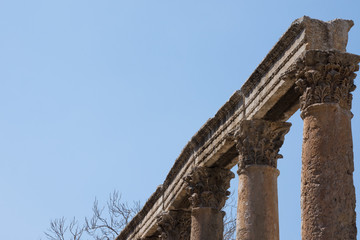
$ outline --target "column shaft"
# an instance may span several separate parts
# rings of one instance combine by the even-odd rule
[[[278,212],[277,180],[279,173],[279,171],[275,168],[263,165],[252,165],[245,168],[239,175],[238,205],[237,212],[238,217],[237,222],[237,239],[279,239]]]
[[[228,195],[230,194],[227,190],[230,186],[230,182],[231,178],[234,178],[234,174],[228,169],[216,168],[196,167],[191,174],[184,179],[188,184],[188,188],[187,188],[192,208],[191,215],[191,240],[223,240],[223,222],[224,212],[220,210],[224,207]]]
[[[310,239],[356,239],[355,192],[353,184],[353,173],[354,169],[353,156],[353,150],[351,128],[351,121],[352,115],[350,111],[342,108],[337,104],[328,104],[320,103],[308,107],[304,115],[304,132],[302,161],[301,199],[302,213],[302,238],[307,240]]]
[[[200,208],[194,208],[192,211],[192,215],[191,222],[192,220],[191,231],[191,240],[200,240],[204,239],[209,240],[219,240],[223,239],[223,220],[224,212],[212,208],[206,207],[202,207]]]
[[[350,112],[352,101],[352,92],[355,88],[353,81],[357,75],[353,72],[358,71],[359,56],[343,52],[331,51],[310,50],[305,53],[302,61],[298,61],[300,68],[296,76],[296,85],[301,94],[300,101],[301,116],[304,121],[302,158],[301,192],[302,240],[320,240],[337,239],[345,240],[356,239],[355,206],[355,191],[353,183],[353,173],[354,169],[351,124],[352,113]]]
[[[240,123],[239,130],[234,134],[237,141],[237,147],[239,154],[239,168],[238,172],[239,176],[238,203],[237,214],[236,239],[239,240],[279,240],[279,235],[278,203],[277,188],[277,178],[279,175],[277,168],[277,159],[282,157],[278,152],[283,143],[285,134],[289,131],[291,124],[284,122],[274,122],[262,120],[245,120]]]

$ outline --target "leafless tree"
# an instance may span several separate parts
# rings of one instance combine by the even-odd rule
[[[140,210],[140,202],[135,202],[131,205],[121,202],[121,195],[115,190],[110,196],[106,207],[100,208],[98,206],[98,201],[96,200],[94,201],[93,210],[93,216],[89,219],[85,217],[85,231],[96,240],[100,240],[115,239],[120,232],[129,222]],[[104,214],[104,209],[106,211]]]
[[[45,237],[49,240],[82,240],[85,236],[95,240],[112,240],[116,238],[122,230],[140,210],[140,202],[134,202],[132,205],[121,201],[121,194],[116,191],[110,194],[110,195],[106,205],[101,207],[100,208],[97,199],[94,201],[91,218],[85,218],[85,223],[81,226],[75,218],[68,224],[64,217],[50,221],[50,228],[45,233]],[[224,218],[224,236],[223,240],[234,240],[236,221],[236,202],[232,194],[226,203],[225,210],[226,210],[226,214]]]
[[[121,201],[121,195],[115,190],[109,197],[106,205],[100,208],[97,199],[95,199],[92,210],[93,212],[91,218],[85,218],[85,222],[82,226],[77,222],[75,218],[68,224],[64,217],[50,221],[50,228],[45,233],[45,237],[49,240],[81,240],[84,234],[93,239],[98,240],[113,240],[137,213],[140,209],[140,202],[135,202],[131,205]]]
[[[50,240],[65,240],[67,235],[69,235],[69,239],[74,240],[80,240],[82,235],[84,231],[84,228],[79,226],[79,225],[75,218],[71,221],[69,225],[66,224],[66,221],[64,217],[50,221],[50,228],[46,233],[45,231],[45,236]]]

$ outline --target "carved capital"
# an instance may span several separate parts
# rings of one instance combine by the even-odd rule
[[[169,211],[161,213],[157,218],[158,230],[160,233],[160,238],[158,239],[165,240],[190,240],[191,226],[191,216],[190,212],[184,211],[178,210],[180,211],[172,210],[174,211]]]
[[[262,120],[243,120],[240,124],[239,129],[233,134],[237,142],[236,146],[239,153],[239,172],[247,166],[256,164],[261,165],[268,165],[277,168],[277,159],[282,157],[282,155],[278,154],[279,150],[283,143],[285,134],[289,132],[291,123],[283,122],[274,122]]]
[[[299,70],[296,74],[296,89],[301,93],[300,102],[300,107],[301,111],[305,110],[310,105],[318,103],[338,103],[342,108],[351,110],[352,96],[351,92],[355,90],[354,80],[356,76],[355,72],[359,70],[360,56],[343,52],[335,51],[329,51],[311,50],[306,52],[304,58],[299,61],[297,65]]]
[[[228,169],[217,168],[197,167],[191,174],[184,178],[184,179],[188,184],[187,190],[190,197],[189,198],[193,208],[200,207],[208,207],[220,210],[222,209],[224,205],[228,195],[231,193],[226,190],[230,187],[230,180],[234,178],[234,174]]]

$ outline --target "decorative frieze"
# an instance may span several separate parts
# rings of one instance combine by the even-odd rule
[[[236,146],[239,153],[239,171],[249,165],[267,165],[277,168],[277,159],[282,157],[282,155],[278,154],[279,150],[283,143],[285,134],[290,130],[291,123],[283,122],[274,122],[262,120],[243,120],[234,135],[236,142]]]
[[[298,69],[296,76],[296,89],[302,94],[300,98],[300,108],[302,111],[312,104],[321,103],[338,103],[343,108],[349,110],[351,109],[352,96],[351,92],[355,90],[354,80],[356,76],[354,72],[359,70],[360,56],[343,52],[333,51],[310,50],[306,52],[304,58],[297,63]]]
[[[191,213],[186,211],[178,210],[180,211],[172,210],[174,211],[169,211],[161,213],[157,218],[158,228],[158,232],[160,232],[160,238],[158,239],[165,240],[190,240],[191,224]]]
[[[193,208],[202,207],[207,207],[215,209],[220,210],[222,209],[228,196],[230,192],[226,190],[230,187],[230,180],[234,178],[234,174],[228,169],[217,168],[197,167],[191,174],[184,178],[184,179],[188,184],[187,190],[190,197],[189,198]]]

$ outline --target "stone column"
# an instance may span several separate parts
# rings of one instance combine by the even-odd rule
[[[191,220],[191,216],[190,212],[181,210],[172,210],[161,213],[157,218],[158,230],[159,234],[160,232],[159,240],[190,240]]]
[[[240,123],[239,129],[235,134],[237,142],[237,147],[239,154],[239,171],[238,169],[239,181],[238,198],[236,239],[241,240],[279,240],[279,234],[278,205],[277,186],[277,178],[279,174],[277,167],[277,159],[283,156],[278,154],[279,150],[283,143],[285,134],[289,131],[291,124],[284,122],[273,122],[262,120],[245,120]]]
[[[230,186],[230,182],[231,178],[234,178],[234,174],[230,170],[219,168],[197,167],[191,174],[184,179],[188,184],[187,190],[189,194],[189,199],[191,203],[192,210],[191,215],[191,240],[223,240],[223,218],[225,213],[221,211],[229,194],[230,194],[227,190]]]
[[[356,239],[355,204],[355,190],[353,184],[353,173],[354,169],[351,124],[352,113],[350,112],[352,99],[351,91],[355,89],[353,81],[356,76],[354,72],[358,70],[358,64],[360,57],[355,55],[336,51],[325,51],[313,50],[307,52],[299,64],[300,70],[297,74],[296,86],[301,93],[300,102],[301,116],[304,121],[302,157],[301,194],[302,239],[307,240],[314,239],[318,240],[339,239],[343,240]]]

